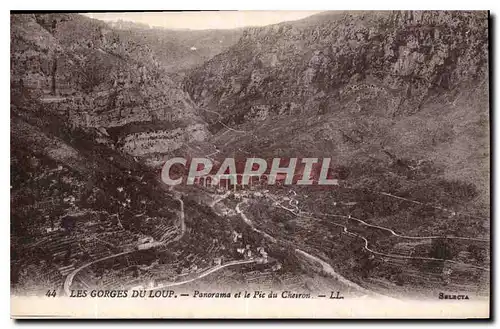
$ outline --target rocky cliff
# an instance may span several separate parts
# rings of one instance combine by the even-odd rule
[[[425,101],[439,92],[451,91],[460,86],[487,76],[487,12],[357,12],[351,13],[336,12],[317,15],[298,22],[285,23],[259,28],[246,29],[237,45],[198,68],[186,80],[186,89],[198,104],[208,106],[227,115],[227,120],[239,123],[245,118],[265,118],[269,114],[287,114],[296,110],[317,114],[322,114],[338,110],[339,105],[361,111],[373,106],[373,100],[384,109],[384,115],[391,116],[416,112]]]
[[[132,154],[145,154],[153,150],[157,152],[169,151],[179,146],[179,142],[168,139],[172,126],[181,126],[173,134],[181,136],[182,140],[205,138],[208,134],[203,121],[198,117],[196,106],[189,100],[189,96],[170,77],[147,44],[125,36],[112,29],[106,23],[74,14],[41,14],[31,15],[25,14],[11,16],[11,81],[14,98],[27,97],[41,101],[47,110],[55,112],[65,117],[73,125],[106,129],[124,127],[124,129],[113,129],[117,134],[109,136],[111,140],[126,151],[137,148],[130,146],[131,137],[122,134],[135,124],[134,131],[138,132],[142,127],[148,127],[147,131],[142,131],[141,138],[148,138],[148,134],[153,134],[148,146]],[[151,131],[151,126],[155,127],[156,131]]]

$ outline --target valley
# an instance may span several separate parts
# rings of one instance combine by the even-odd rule
[[[459,292],[480,300],[490,298],[490,183],[488,25],[488,12],[325,12],[296,21],[230,30],[182,31],[146,27],[128,22],[105,22],[77,14],[11,14],[11,288],[14,295],[41,295],[48,285],[67,297],[73,289],[141,289],[153,291],[171,287],[187,292],[220,289],[278,290],[314,296],[327,291],[340,291],[349,298],[437,299],[437,291]],[[210,159],[216,168],[226,158],[332,158],[327,169],[337,183],[331,186],[284,184],[281,179],[275,184],[202,184],[170,186],[161,181],[162,164],[173,157]]]

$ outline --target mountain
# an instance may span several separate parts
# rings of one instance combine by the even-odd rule
[[[74,14],[11,14],[11,218],[12,274],[14,287],[28,291],[42,289],[41,282],[62,287],[62,280],[76,266],[90,260],[131,248],[142,238],[151,237],[157,241],[163,241],[168,235],[178,235],[178,201],[158,180],[157,173],[133,157],[149,150],[174,148],[182,141],[205,136],[205,125],[197,116],[192,105],[185,101],[184,92],[171,81],[146,46],[121,39],[104,23]],[[132,147],[126,138],[131,134],[137,134]],[[190,205],[189,212],[200,213],[197,205]],[[156,134],[154,140],[148,139],[148,134]]]
[[[487,71],[487,35],[486,12],[459,13],[455,12],[372,12],[340,13],[336,12],[316,15],[298,22],[284,23],[246,30],[238,43],[227,51],[194,70],[186,80],[186,88],[197,104],[218,106],[220,113],[234,105],[238,105],[238,111],[232,111],[232,123],[247,118],[261,117],[269,114],[292,111],[297,107],[304,112],[324,114],[336,111],[335,107],[363,91],[365,95],[353,105],[363,107],[370,96],[380,102],[379,107],[384,106],[387,117],[415,113],[431,96],[453,90],[469,81],[484,78]],[[361,82],[367,86],[353,87]]]
[[[183,72],[200,65],[207,61],[236,43],[237,43],[243,32],[243,29],[214,30],[176,30],[157,27],[151,28],[138,23],[119,21],[108,23],[118,34],[124,38],[147,44],[165,69],[170,72]]]
[[[473,184],[479,192],[473,202],[487,214],[489,206],[489,146],[488,37],[487,12],[388,12],[326,12],[297,21],[246,29],[238,43],[190,72],[184,81],[184,89],[201,109],[214,137],[210,140],[219,146],[221,157],[235,152],[265,156],[332,156],[333,165],[350,168],[351,179],[360,182],[372,181],[372,185],[382,184],[388,177],[382,179],[373,173],[400,166],[405,174],[397,180],[409,183],[426,162],[436,174],[432,179],[457,180]]]
[[[11,16],[11,79],[13,85],[20,88],[31,97],[40,100],[49,109],[56,111],[74,125],[107,129],[117,147],[137,156],[177,149],[184,141],[205,139],[209,135],[204,122],[198,115],[195,106],[186,94],[167,72],[146,43],[136,41],[115,31],[103,22],[75,14],[23,14]]]
[[[149,280],[173,280],[198,266],[210,268],[215,259],[238,260],[233,237],[235,230],[245,233],[244,242],[256,248],[264,245],[262,238],[243,223],[229,220],[214,210],[209,199],[204,204],[193,190],[189,193],[173,191],[162,183],[157,168],[151,168],[150,155],[169,153],[192,141],[203,141],[211,136],[196,106],[156,58],[147,44],[128,39],[102,22],[74,14],[12,14],[11,19],[11,231],[11,284],[13,295],[43,295],[50,286],[60,294],[68,293],[63,287],[84,283],[96,286],[129,288],[130,284],[145,284]],[[265,248],[279,260],[287,257],[280,246]],[[297,265],[293,257],[283,263]],[[196,267],[189,261],[198,258]],[[246,266],[250,273],[253,266]]]
[[[222,284],[260,288],[262,282],[284,290],[323,291],[360,285],[376,291],[419,291],[424,296],[448,279],[442,277],[450,269],[458,291],[487,293],[490,195],[488,24],[487,12],[326,12],[297,21],[238,30],[178,31],[158,29],[123,22],[107,23],[76,14],[12,14],[11,21],[11,195],[12,287],[21,293],[44,293],[48,287],[84,289],[95,287],[114,289],[197,280],[194,287],[215,270]],[[255,186],[228,190],[195,186],[167,187],[159,181],[159,170],[165,159],[173,156],[208,157],[219,163],[224,158],[331,157],[329,172],[338,178],[339,186]]]

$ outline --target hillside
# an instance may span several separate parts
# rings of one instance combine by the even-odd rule
[[[30,290],[31,285],[47,280],[56,287],[60,284],[61,276],[81,262],[117,251],[145,236],[154,236],[159,226],[174,227],[177,217],[175,211],[177,203],[157,182],[156,175],[127,155],[110,148],[106,137],[94,128],[73,127],[66,125],[65,119],[45,109],[43,103],[21,97],[14,92],[12,96],[19,101],[11,106],[11,224],[12,268],[13,282],[21,288]],[[43,258],[47,263],[41,262],[40,253],[46,254]],[[102,239],[106,239],[107,243],[102,244]],[[33,274],[39,272],[40,278]]]
[[[75,14],[21,14],[11,16],[11,84],[45,104],[44,106],[57,112],[74,125],[99,128],[113,128],[111,136],[117,147],[137,156],[149,153],[176,150],[184,141],[205,139],[209,134],[202,119],[198,116],[196,107],[164,68],[147,43],[126,36],[114,30],[103,22]]]
[[[202,64],[216,55],[222,52],[237,42],[243,33],[243,29],[217,30],[174,30],[156,27],[151,28],[142,24],[120,21],[107,23],[118,32],[118,34],[124,38],[134,40],[147,44],[158,60],[167,71],[177,73],[188,70]]]
[[[50,287],[61,288],[65,277],[82,264],[119,253],[133,253],[142,239],[150,239],[162,245],[182,237],[178,214],[179,200],[159,182],[157,173],[133,156],[142,154],[144,149],[173,149],[187,140],[205,132],[204,124],[197,116],[192,106],[185,101],[184,93],[169,78],[144,44],[138,44],[122,39],[104,23],[74,14],[11,14],[11,262],[12,285],[15,293],[38,294]],[[147,144],[141,146],[138,137],[132,145],[127,143],[130,134],[141,135]],[[185,209],[195,216],[202,209],[194,203]],[[155,134],[161,136],[151,141],[146,134]]]
[[[235,229],[245,230],[246,226],[238,222],[231,222],[206,205],[194,201],[196,195],[174,193],[159,181],[159,173],[140,158],[151,153],[168,153],[193,140],[203,140],[210,136],[190,99],[171,78],[146,44],[124,37],[104,23],[74,14],[17,14],[11,16],[11,285],[13,295],[43,295],[50,286],[59,294],[67,294],[66,286],[85,288],[85,284],[114,288],[147,283],[147,280],[169,281],[202,267],[210,268],[216,259],[242,261],[232,237]],[[260,246],[261,238],[244,236],[254,249]],[[275,258],[283,258],[279,246],[276,250]],[[261,266],[268,272],[273,264]],[[252,272],[255,267],[249,266],[245,271]]]
[[[457,180],[473,184],[479,192],[472,202],[486,215],[489,211],[489,176],[488,29],[486,12],[326,12],[299,21],[245,30],[238,43],[191,72],[184,82],[184,88],[203,111],[222,157],[233,152],[266,156],[332,156],[335,166],[350,167],[352,183],[362,185],[368,181],[379,180],[382,186],[389,176],[381,180],[378,174],[393,166],[401,166],[396,181],[412,184],[415,174],[427,164],[436,174],[431,179]],[[236,130],[228,131],[227,126]]]
[[[67,294],[69,289],[159,287],[187,284],[181,288],[222,286],[312,292],[340,289],[354,296],[377,294],[428,297],[443,286],[483,297],[489,294],[490,189],[488,12],[386,12],[326,12],[297,21],[244,29],[199,31],[158,29],[127,22],[106,23],[77,14],[12,14],[11,24],[11,255],[13,293],[40,294],[50,285]],[[336,177],[338,186],[296,185],[214,186],[167,186],[160,181],[162,163],[171,156],[206,157],[216,162],[226,157],[294,158],[315,157],[332,159],[328,172]]]

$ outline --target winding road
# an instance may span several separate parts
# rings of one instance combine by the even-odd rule
[[[345,225],[332,222],[332,224],[343,228],[343,233],[352,236],[362,239],[364,242],[364,249],[374,254],[384,257],[406,259],[413,259],[437,261],[443,261],[455,264],[474,268],[490,272],[490,269],[470,264],[467,264],[454,261],[427,257],[416,257],[393,254],[382,253],[374,250],[369,247],[369,242],[365,237],[349,231]],[[321,259],[302,250],[297,248],[295,251],[305,257],[320,264],[324,272],[335,278],[340,282],[358,291],[368,294],[372,294],[386,298],[391,298],[391,297],[374,292],[362,287],[339,274],[333,269],[331,265]],[[244,213],[239,206],[248,200],[244,200],[237,204],[235,209],[244,221],[247,224],[255,231],[263,235],[273,242],[277,241],[275,238],[264,232],[254,227],[253,223]],[[349,219],[357,220],[363,224],[372,227],[388,231],[395,236],[402,237],[407,237],[396,233],[391,229],[380,226],[369,224],[363,221],[350,216],[334,215]],[[290,209],[281,205],[277,200],[267,195],[272,201],[280,207],[298,216],[306,217],[317,220],[319,218],[305,216],[297,214],[295,209]],[[486,241],[482,239],[469,238],[453,237],[459,239]],[[429,239],[429,237],[410,237],[408,238],[425,239]],[[430,237],[433,238],[440,238],[438,237]]]
[[[220,120],[222,117],[222,115],[220,113],[210,110],[203,108],[199,108],[202,110],[207,112],[212,113],[218,116],[217,122],[219,123],[229,130],[239,133],[247,133],[247,131],[238,130],[230,127],[225,124]]]
[[[83,265],[79,267],[70,273],[66,278],[63,286],[65,294],[69,297],[71,293],[71,292],[70,288],[74,279],[75,275],[81,271],[82,270],[96,263],[110,259],[128,254],[129,254],[136,251],[137,250],[129,250],[131,251],[127,251],[101,258],[91,262]]]
[[[382,195],[393,198],[412,203],[427,206],[447,212],[448,212],[454,215],[461,215],[477,219],[487,220],[491,220],[488,218],[486,218],[469,214],[468,213],[460,212],[450,209],[437,205],[418,201],[406,198],[389,193],[381,191],[377,191],[368,189],[368,191],[369,191],[376,194]],[[351,189],[355,189],[353,187],[349,187],[345,186],[345,188]]]
[[[343,232],[348,235],[357,237],[363,240],[365,244],[364,249],[372,253],[377,255],[391,258],[406,259],[424,260],[435,261],[442,261],[455,264],[474,268],[490,272],[489,268],[482,267],[470,264],[458,262],[450,260],[441,259],[437,258],[408,256],[395,254],[390,254],[379,252],[370,248],[368,240],[363,236],[349,231],[346,226],[335,222],[330,223],[343,228]],[[429,239],[444,238],[440,236],[422,237],[415,237],[400,235],[396,233],[392,230],[388,228],[369,224],[359,219],[349,216],[329,214],[322,214],[322,215],[339,217],[342,218],[355,220],[361,222],[365,225],[388,231],[395,236],[412,239]],[[283,206],[275,201],[271,196],[270,199],[274,201],[275,205],[277,203],[279,207],[288,211],[297,216],[310,219],[319,220],[319,218],[314,217],[303,214],[298,214],[293,210]],[[486,240],[474,238],[454,237],[446,237],[452,239],[459,239],[481,241],[490,241]]]
[[[238,265],[256,263],[259,259],[251,259],[249,260],[239,260],[231,261],[222,265],[216,266],[205,271],[193,278],[177,282],[173,282],[148,289],[146,289],[147,291],[160,289],[183,285],[200,279],[227,267]],[[130,250],[132,251],[123,252],[98,259],[82,266],[76,269],[67,276],[64,285],[64,290],[67,296],[70,296],[70,288],[76,274],[77,274],[82,270],[96,263],[135,252],[137,250]],[[168,242],[169,243],[176,241],[182,238],[186,231],[185,220],[184,203],[182,199],[182,194],[170,188],[169,190],[174,193],[174,198],[180,202],[180,221],[181,233],[174,239]],[[220,202],[229,196],[231,192],[229,192],[215,199],[210,205],[210,207],[214,207],[216,203]]]
[[[338,223],[330,222],[334,225],[341,227],[344,234],[359,238],[364,241],[364,249],[373,254],[389,258],[410,259],[437,261],[443,261],[455,264],[474,268],[486,271],[490,271],[490,269],[482,267],[449,260],[427,257],[419,257],[382,253],[370,248],[368,240],[363,236],[349,231],[347,226]],[[295,251],[299,254],[311,260],[320,264],[325,272],[347,286],[363,293],[372,294],[387,297],[364,288],[340,275],[325,261],[300,249],[296,248]],[[181,285],[195,281],[227,267],[236,265],[247,264],[257,262],[257,259],[247,260],[232,261],[222,265],[216,266],[208,270],[193,278],[177,282],[173,282],[146,290],[156,290]],[[355,217],[335,214],[327,214],[321,213],[317,215],[341,218],[357,221],[363,225],[388,232],[393,236],[408,239],[432,239],[443,238],[442,236],[408,236],[400,234],[389,228],[368,223]],[[70,288],[75,276],[82,270],[96,263],[135,252],[137,250],[130,250],[101,258],[81,266],[74,270],[66,277],[63,288],[68,297],[71,293]],[[184,205],[181,193],[169,188],[174,195],[174,199],[178,200],[180,204],[179,218],[180,224],[180,234],[168,243],[180,240],[184,235],[186,231]],[[252,230],[262,235],[273,243],[277,242],[276,238],[256,228],[253,223],[239,207],[248,201],[245,199],[236,205],[235,210],[240,216],[246,224],[250,226]],[[291,209],[281,205],[277,200],[269,195],[266,196],[273,201],[275,205],[290,212],[296,216],[318,220],[319,218],[313,217],[300,211],[297,200],[292,198],[288,203],[296,209]],[[228,191],[223,195],[216,198],[208,205],[212,208],[219,202],[228,197],[231,193]],[[445,236],[445,238],[487,242],[487,239],[449,236]],[[425,204],[418,201],[411,200],[381,192],[381,194],[419,204]],[[435,208],[450,211],[452,211],[444,208],[434,206]],[[297,194],[293,190],[294,198]],[[163,241],[164,236],[159,241]]]
[[[474,268],[486,271],[490,271],[490,269],[465,263],[457,262],[455,261],[436,258],[427,257],[423,257],[409,256],[394,254],[389,254],[376,251],[370,248],[368,240],[363,236],[349,231],[346,226],[334,222],[330,222],[335,225],[343,228],[343,232],[348,235],[360,238],[365,242],[364,249],[372,253],[377,255],[391,258],[406,259],[424,260],[435,261],[442,261],[455,264]],[[318,218],[301,215],[301,217],[313,219],[318,219]]]
[[[207,276],[215,272],[230,266],[246,264],[254,263],[258,261],[255,259],[251,259],[253,260],[241,260],[231,261],[222,265],[216,266],[208,270],[203,272],[199,275],[193,278],[182,281],[177,282],[173,282],[156,287],[148,289],[145,290],[149,291],[156,290],[186,284],[197,280]]]
[[[453,239],[468,240],[485,242],[489,242],[489,239],[475,238],[464,237],[452,236],[412,236],[402,235],[397,233],[391,229],[386,227],[370,224],[360,219],[350,216],[331,214],[319,213],[319,215],[335,217],[344,218],[360,222],[364,225],[367,226],[379,229],[390,232],[394,236],[407,239],[435,239],[442,238]]]
[[[276,243],[277,241],[275,238],[268,234],[254,227],[253,223],[243,212],[240,208],[240,204],[244,203],[247,201],[245,200],[243,201],[242,201],[236,205],[235,210],[241,217],[247,225],[249,225],[252,229],[254,231],[262,235],[271,241],[271,242]]]
[[[227,191],[226,193],[222,195],[215,198],[209,205],[209,207],[214,208],[215,205],[228,197],[231,193],[231,191]]]
[[[132,253],[138,250],[131,250],[127,251],[118,253],[98,259],[83,265],[77,268],[70,273],[66,278],[64,282],[63,287],[64,291],[67,296],[70,296],[71,290],[70,288],[73,282],[75,276],[82,270],[90,266],[103,261],[118,257]],[[174,198],[180,202],[179,221],[180,219],[180,229],[181,233],[173,239],[167,242],[164,241],[160,244],[168,244],[180,240],[184,235],[186,231],[185,219],[184,204],[181,193],[174,190],[171,187],[169,190],[174,193]],[[165,236],[165,235],[161,237],[160,242]]]
[[[181,233],[172,240],[167,243],[171,243],[180,240],[184,235],[186,231],[185,219],[184,202],[182,199],[182,194],[172,189],[171,190],[174,194],[174,199],[180,202],[180,210],[179,214],[180,226]],[[161,237],[160,241],[164,242],[164,238],[169,234],[167,233]]]
[[[342,276],[333,269],[331,265],[317,257],[310,254],[300,249],[296,248],[295,251],[305,257],[320,264],[325,272],[340,282],[353,289],[357,291],[369,294],[377,295],[381,297],[389,297],[366,289],[353,282]],[[259,233],[270,240],[274,243],[278,242],[275,238],[268,234],[255,228],[252,221],[246,216],[239,206],[247,201],[245,199],[236,205],[236,211],[242,218],[254,231]]]
[[[360,219],[350,216],[341,215],[337,214],[321,213],[313,214],[312,215],[328,216],[333,217],[343,218],[360,222],[364,225],[371,227],[380,229],[389,232],[394,236],[402,238],[411,239],[437,239],[442,238],[463,240],[467,240],[485,242],[489,242],[489,239],[479,238],[464,237],[452,236],[409,236],[397,233],[393,230],[387,227],[380,226],[378,225],[370,224]],[[268,196],[269,200],[270,199],[283,209],[288,211],[296,215],[296,209],[291,209],[284,206],[279,203],[274,197]],[[299,215],[303,214],[300,211],[298,214]],[[303,213],[306,214],[311,214],[309,213]]]

